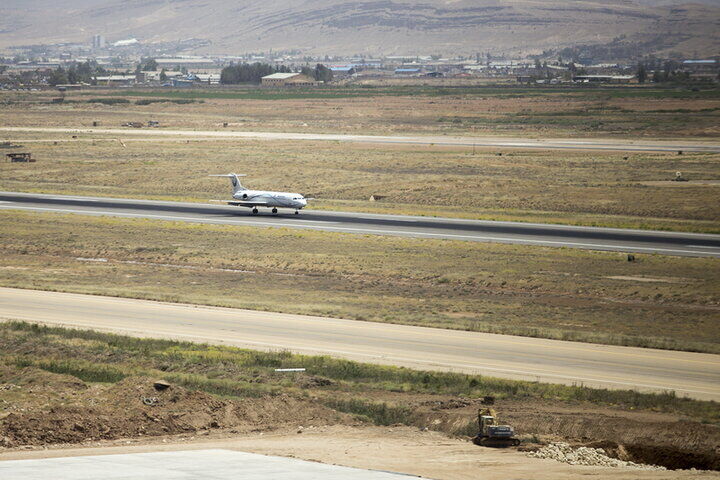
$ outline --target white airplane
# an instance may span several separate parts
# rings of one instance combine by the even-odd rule
[[[230,174],[209,175],[213,177],[227,177],[231,179],[233,190],[233,200],[221,201],[230,205],[252,208],[252,214],[258,214],[258,207],[271,207],[273,215],[277,213],[277,208],[291,208],[295,209],[295,214],[299,214],[299,210],[303,208],[307,205],[307,199],[302,195],[297,193],[251,190],[242,186],[238,177],[246,175],[230,173]]]

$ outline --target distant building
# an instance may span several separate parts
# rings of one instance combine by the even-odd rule
[[[137,79],[136,75],[119,75],[101,76],[95,77],[96,84],[99,85],[113,86],[124,85],[130,85],[136,83]]]
[[[686,60],[682,62],[683,71],[692,72],[697,78],[698,74],[703,73],[707,74],[712,73],[716,73],[720,71],[720,65],[717,60],[711,59],[706,60]]]
[[[195,82],[191,79],[185,78],[174,78],[170,81],[173,87],[184,88],[188,88],[193,86]]]
[[[219,85],[221,78],[221,74],[217,73],[203,74],[205,73],[198,73],[194,74],[195,80],[200,83],[212,85]]]
[[[351,65],[346,65],[344,66],[331,66],[330,69],[333,73],[334,75],[339,76],[348,76],[352,75],[356,72],[354,67]]]
[[[172,69],[176,69],[185,68],[189,70],[217,68],[217,65],[211,58],[197,57],[184,57],[180,58],[156,58],[155,60],[159,68]]]
[[[707,59],[709,60],[687,60],[683,61],[683,65],[689,66],[690,65],[705,65],[714,66],[718,64],[717,60],[711,59]]]
[[[106,45],[106,41],[104,36],[98,34],[93,36],[92,41],[92,47],[95,49],[104,49]]]
[[[262,86],[310,86],[317,85],[319,82],[301,73],[276,73],[262,77],[261,82]]]
[[[577,75],[572,78],[573,82],[586,83],[617,83],[615,84],[632,83],[637,82],[637,78],[633,75]]]
[[[418,68],[397,68],[394,73],[398,75],[417,75],[421,73],[421,70]]]

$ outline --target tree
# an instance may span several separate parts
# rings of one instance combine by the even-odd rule
[[[48,79],[48,83],[53,86],[55,86],[68,83],[68,78],[67,74],[64,69],[61,67],[53,71]]]
[[[162,83],[163,82],[167,80],[166,70],[164,69],[162,69],[160,75],[159,74],[159,79]]]
[[[641,83],[645,83],[645,82],[647,78],[647,73],[645,65],[641,63],[641,64],[638,65],[637,74],[638,82]]]
[[[275,73],[281,73],[290,72],[289,67],[283,65],[277,66],[261,63],[255,63],[251,64],[244,63],[236,65],[231,65],[224,68],[221,72],[221,83],[226,84],[232,84],[251,83],[260,84],[262,77]],[[311,73],[309,75],[314,78],[313,70],[308,68]]]
[[[315,79],[318,81],[322,81],[328,84],[333,78],[333,74],[332,70],[321,64],[317,64],[315,70]]]
[[[316,71],[310,67],[308,66],[303,66],[300,73],[307,76],[311,78],[315,78],[316,76]]]
[[[155,71],[158,69],[158,65],[155,59],[149,59],[144,63],[142,71]]]

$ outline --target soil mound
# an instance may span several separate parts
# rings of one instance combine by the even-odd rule
[[[26,367],[19,369],[6,365],[0,365],[0,384],[9,385],[13,385],[19,387],[36,387],[37,389],[44,390],[50,387],[55,391],[75,391],[84,390],[88,387],[83,381],[71,375],[59,374],[53,373],[33,367]]]
[[[231,400],[221,399],[202,392],[189,390],[177,385],[155,385],[155,379],[143,377],[129,377],[111,386],[86,388],[81,398],[74,398],[71,403],[25,409],[8,413],[0,423],[0,447],[16,447],[26,445],[41,445],[164,435],[229,428],[248,431],[268,430],[284,426],[323,425],[343,422],[345,417],[328,408],[286,396]]]

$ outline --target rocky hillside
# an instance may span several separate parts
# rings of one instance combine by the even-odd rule
[[[545,0],[541,2],[525,0],[300,0],[293,2],[281,0],[207,0],[200,2],[189,0],[67,0],[60,2],[45,0],[4,0],[0,5],[0,47],[59,42],[87,42],[94,33],[104,34],[110,42],[134,36],[144,43],[175,41],[192,38],[209,40],[203,51],[230,53],[275,50],[300,50],[318,54],[438,54],[488,52],[514,54],[531,53],[581,44],[602,44],[624,35],[631,41],[645,39],[648,34],[659,36],[658,52],[679,51],[689,55],[717,55],[720,45],[720,6],[717,1],[672,6],[663,0]]]

